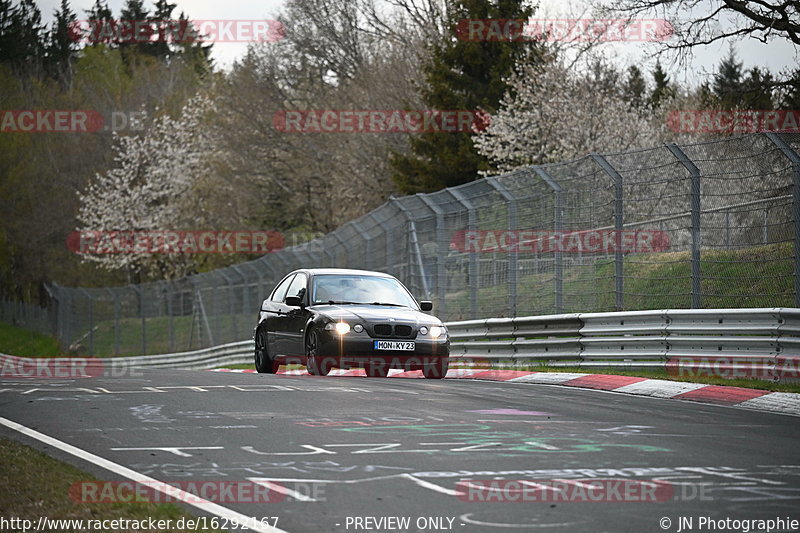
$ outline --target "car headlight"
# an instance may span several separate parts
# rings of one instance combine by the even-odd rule
[[[432,326],[429,331],[430,332],[430,336],[435,339],[441,336],[444,332],[445,331],[443,327],[437,326]]]
[[[345,322],[338,322],[336,323],[330,323],[325,326],[325,329],[330,331],[331,330],[336,331],[336,333],[342,336],[348,333],[351,329],[349,324]]]

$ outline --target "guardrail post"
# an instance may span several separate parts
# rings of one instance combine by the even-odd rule
[[[417,194],[420,200],[434,213],[436,222],[436,281],[437,279],[436,288],[439,312],[444,313],[446,306],[445,302],[447,285],[446,261],[447,253],[445,250],[449,250],[449,246],[445,230],[444,211],[426,194]],[[426,275],[428,274],[426,266]]]
[[[477,252],[473,250],[469,252],[469,258],[468,275],[469,277],[468,284],[470,288],[470,318],[474,319],[478,316],[477,303],[477,293],[480,286],[479,272],[477,258]],[[467,209],[468,215],[468,231],[477,231],[476,209],[470,200],[466,198],[460,190],[456,188],[448,188],[444,189],[463,206]]]
[[[794,273],[794,303],[795,307],[800,307],[800,155],[795,151],[777,134],[773,132],[765,132],[765,136],[782,151],[785,156],[793,163],[792,184],[792,215],[794,226],[794,241],[793,245]]]
[[[508,316],[513,317],[517,316],[518,250],[516,247],[509,252],[507,266],[508,282],[508,299],[509,311]],[[499,181],[497,177],[490,177],[485,180],[504,198],[508,207],[508,227],[509,231],[515,231],[519,229],[517,225],[517,201],[515,196]]]
[[[691,264],[691,285],[692,309],[701,309],[701,269],[700,265],[701,255],[701,221],[700,217],[701,207],[701,188],[700,184],[701,174],[698,168],[675,143],[670,143],[666,146],[685,168],[689,171],[691,178],[691,229],[692,241]]]
[[[599,154],[591,154],[592,159],[611,177],[614,184],[614,200],[615,240],[615,307],[618,312],[624,310],[624,256],[621,250],[621,237],[624,224],[623,183],[623,177],[608,162],[605,157]]]
[[[548,173],[542,168],[538,166],[532,166],[535,173],[550,187],[554,194],[554,231],[559,232],[563,230],[562,188],[558,182]],[[559,314],[563,312],[563,253],[560,251],[554,251],[554,272],[555,294],[555,313]]]

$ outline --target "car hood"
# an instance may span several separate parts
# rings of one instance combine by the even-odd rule
[[[368,323],[388,322],[392,318],[396,323],[415,324],[441,324],[440,320],[433,316],[414,309],[386,306],[337,304],[335,305],[319,305],[312,307],[316,312],[327,316],[336,321],[343,320],[353,321],[358,320]]]

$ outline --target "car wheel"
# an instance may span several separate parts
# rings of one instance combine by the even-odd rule
[[[369,364],[365,367],[366,375],[369,377],[379,377],[384,378],[388,376],[389,365],[383,362],[377,363]]]
[[[254,358],[255,368],[258,373],[276,373],[280,365],[277,360],[269,355],[267,344],[267,332],[262,328],[258,328],[255,338],[255,351]]]
[[[320,340],[318,331],[315,329],[310,329],[306,336],[305,348],[306,358],[306,367],[310,375],[326,376],[331,371],[331,362],[326,360],[319,352]]]
[[[449,366],[449,358],[445,357],[438,358],[433,364],[427,365],[423,367],[423,374],[425,378],[432,379],[443,379],[447,373]]]

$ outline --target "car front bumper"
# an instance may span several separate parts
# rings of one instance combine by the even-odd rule
[[[370,365],[376,365],[385,366],[391,369],[415,370],[439,364],[442,358],[449,358],[450,344],[449,338],[445,337],[437,339],[426,338],[406,339],[373,338],[366,335],[347,335],[341,336],[327,331],[322,337],[319,351],[322,357],[332,357],[335,361],[335,366],[343,368],[357,367],[364,368]],[[415,347],[414,351],[398,350],[383,350],[374,348],[375,340],[385,340],[409,342],[415,342]]]

